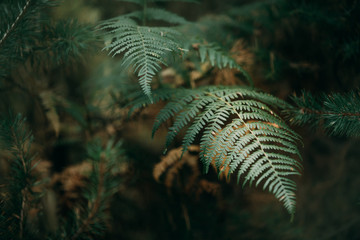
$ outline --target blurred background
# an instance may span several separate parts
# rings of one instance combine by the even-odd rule
[[[236,183],[236,179],[219,179],[215,170],[203,175],[201,162],[197,158],[198,149],[195,145],[180,163],[176,163],[176,150],[181,144],[180,138],[174,142],[173,150],[163,156],[166,131],[166,126],[162,127],[152,140],[151,133],[153,121],[163,104],[153,105],[128,118],[126,108],[122,107],[121,100],[129,90],[137,86],[137,79],[120,66],[119,57],[110,57],[102,49],[105,43],[93,37],[76,61],[68,60],[43,68],[30,70],[27,62],[13,70],[11,81],[0,85],[0,112],[6,112],[11,107],[14,112],[20,112],[27,117],[28,125],[36,138],[31,148],[42,162],[40,170],[50,178],[49,188],[53,189],[59,215],[75,204],[80,198],[78,193],[84,183],[82,177],[85,143],[90,138],[97,137],[106,142],[110,138],[122,139],[126,158],[121,164],[120,181],[108,211],[111,217],[107,224],[108,230],[102,239],[200,239],[302,239],[311,240],[340,239],[360,239],[360,196],[359,192],[360,176],[360,158],[359,139],[330,137],[319,127],[294,128],[303,138],[303,146],[299,146],[303,157],[304,172],[297,180],[297,209],[293,223],[282,205],[272,195],[254,187],[242,187]],[[189,29],[189,34],[198,34],[223,47],[252,77],[256,87],[291,103],[290,96],[305,90],[314,93],[346,92],[357,88],[360,77],[360,1],[328,0],[259,1],[229,0],[223,1],[207,0],[196,3],[163,1],[151,5],[169,10],[196,24],[196,30]],[[130,12],[137,8],[135,4],[112,0],[64,0],[57,6],[46,11],[54,22],[77,18],[76,23],[91,29],[101,21]],[[189,57],[183,67],[176,63],[161,72],[154,86],[165,84],[175,87],[199,86],[212,84],[232,85],[243,84],[232,71],[214,69]],[[0,168],[3,183],[8,170],[6,161],[2,158]],[[155,21],[156,26],[165,24]]]

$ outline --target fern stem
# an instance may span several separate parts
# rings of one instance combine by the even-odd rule
[[[140,35],[141,39],[142,46],[144,53],[144,68],[147,69],[148,69],[148,60],[146,56],[148,55],[148,51],[145,45],[145,39],[142,33],[141,32],[140,30],[139,32],[139,27],[137,27],[138,34]],[[151,94],[148,94],[146,90],[146,86],[148,86],[149,85],[145,83],[147,82],[144,83],[143,91],[147,94],[149,98],[151,103],[153,103],[153,101],[150,95]],[[145,72],[144,75],[146,75],[149,73]],[[148,78],[145,78],[145,82],[146,80]],[[151,90],[151,87],[150,88]]]
[[[1,46],[5,41],[9,35],[11,31],[13,31],[20,20],[25,14],[30,4],[31,0],[28,0],[25,5],[21,10],[19,14],[15,20],[5,33],[1,39],[0,42],[0,49],[1,47]]]

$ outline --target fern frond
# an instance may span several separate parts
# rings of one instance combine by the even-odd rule
[[[295,214],[295,182],[287,177],[300,174],[302,166],[298,161],[301,157],[296,144],[300,141],[300,137],[286,125],[280,116],[273,112],[273,108],[282,109],[289,106],[284,102],[270,95],[249,88],[239,87],[204,87],[197,89],[180,89],[175,92],[162,89],[154,91],[153,95],[157,97],[158,101],[165,99],[169,101],[156,118],[152,134],[168,119],[175,116],[175,121],[169,129],[166,140],[166,148],[168,148],[174,139],[183,128],[189,126],[182,141],[184,153],[194,141],[197,135],[201,134],[200,147],[200,158],[207,172],[210,165],[214,162],[220,173],[226,170],[231,174],[237,172],[238,181],[244,176],[244,184],[248,183],[257,185],[262,184],[264,188],[274,194],[276,198],[280,200],[291,215]],[[146,105],[146,98],[142,97],[135,100],[136,107],[141,107],[140,101]]]
[[[253,86],[253,84],[252,80],[250,76],[240,65],[236,63],[236,61],[223,51],[221,47],[214,43],[209,43],[211,44],[199,44],[198,48],[200,57],[201,58],[201,62],[206,62],[204,61],[209,60],[212,66],[216,66],[220,69],[227,68],[231,68],[239,70],[244,76],[250,85]]]
[[[322,126],[329,135],[345,136],[352,137],[360,136],[360,96],[358,91],[352,91],[345,94],[336,93],[328,94],[324,94],[315,97],[310,92],[303,92],[301,96],[292,98],[295,103],[295,107],[288,108],[285,112],[287,113],[290,122],[295,125],[303,125],[308,124],[313,127]]]
[[[131,19],[124,17],[119,17],[105,21],[99,27],[102,29],[107,29],[111,31],[106,36],[109,40],[113,39],[112,43],[107,45],[104,49],[111,51],[108,53],[114,55],[123,54],[123,63],[125,67],[134,66],[134,72],[138,72],[137,73],[141,87],[145,94],[149,97],[151,96],[151,88],[150,84],[153,78],[161,68],[161,64],[167,65],[166,60],[165,59],[175,52],[179,52],[179,39],[181,38],[181,34],[177,31],[171,28],[163,27],[151,27],[139,26]]]

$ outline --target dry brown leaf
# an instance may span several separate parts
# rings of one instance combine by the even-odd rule
[[[216,183],[212,183],[204,179],[200,179],[201,173],[199,166],[199,159],[198,154],[200,151],[200,147],[197,145],[191,145],[180,160],[182,149],[181,147],[171,150],[167,155],[162,157],[160,162],[155,165],[153,173],[154,179],[160,183],[160,177],[164,175],[164,185],[169,189],[174,187],[174,183],[177,176],[179,176],[180,172],[185,166],[189,167],[191,171],[191,175],[187,177],[186,181],[185,186],[182,186],[187,194],[195,194],[197,198],[203,193],[208,193],[214,196],[219,196],[220,189],[220,185]],[[190,153],[196,153],[195,155]]]
[[[188,152],[199,152],[199,146],[191,145],[188,149],[183,155],[181,159],[180,158],[182,154],[182,148],[180,147],[172,150],[165,156],[161,157],[161,162],[155,165],[153,172],[153,176],[156,181],[160,182],[160,177],[165,173],[165,178],[164,183],[168,188],[172,188],[174,180],[179,173],[185,164],[190,168],[192,173],[187,182],[185,188],[188,192],[194,184],[200,174],[200,171],[198,165],[198,155],[193,155]]]
[[[245,41],[242,39],[238,39],[233,46],[230,51],[231,56],[233,57],[237,64],[238,64],[244,68],[245,70],[251,74],[253,67],[255,63],[255,56],[253,52],[247,47]],[[216,71],[215,76],[214,83],[217,85],[237,85],[238,83],[238,77],[235,75],[240,72],[239,71],[235,69],[220,69]]]
[[[61,197],[61,201],[65,206],[71,207],[73,200],[80,198],[81,194],[81,189],[86,185],[86,181],[88,176],[92,169],[91,163],[87,162],[82,162],[82,163],[66,168],[63,172],[55,174],[52,178],[51,183],[52,186],[59,186],[61,192],[63,192]]]
[[[198,184],[199,186],[197,190],[196,194],[198,197],[204,192],[205,192],[214,196],[217,196],[220,192],[220,188],[221,190],[220,184],[211,182],[207,181],[209,180],[201,179]]]

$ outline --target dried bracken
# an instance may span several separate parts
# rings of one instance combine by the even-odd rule
[[[60,203],[66,207],[71,208],[75,204],[73,203],[80,199],[82,194],[82,190],[86,185],[89,175],[92,169],[91,163],[87,162],[82,162],[82,163],[66,168],[63,172],[59,173],[53,175],[50,185],[58,189],[61,193]]]
[[[173,188],[178,187],[183,190],[188,194],[195,194],[197,200],[203,193],[207,193],[217,197],[220,195],[220,184],[216,183],[208,182],[210,181],[201,178],[201,172],[199,166],[199,157],[200,147],[196,145],[189,146],[187,151],[183,153],[183,149],[181,147],[174,149],[170,150],[167,155],[162,157],[160,162],[155,165],[153,172],[153,177],[157,182],[161,182],[161,177],[164,176],[164,184],[169,190]],[[174,181],[179,177],[185,175],[183,171],[185,167],[190,168],[191,174],[187,178],[185,185],[181,185],[180,181]]]
[[[188,165],[191,169],[192,173],[192,179],[196,178],[200,175],[200,171],[198,167],[198,155],[192,154],[188,152],[199,152],[199,146],[193,145],[183,154],[182,147],[171,150],[167,155],[161,157],[161,162],[155,165],[153,172],[153,176],[156,181],[160,182],[160,177],[165,174],[165,179],[164,184],[170,189],[173,185],[173,181],[183,167],[184,165]],[[192,181],[189,181],[187,185],[193,185]]]

